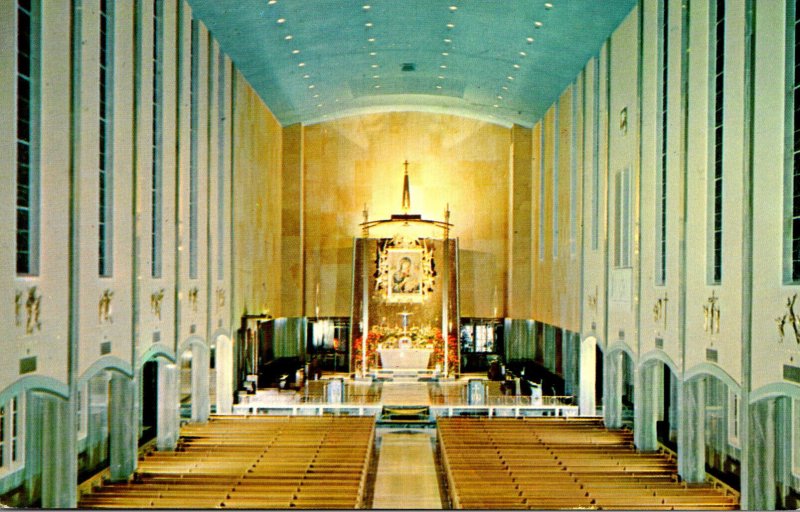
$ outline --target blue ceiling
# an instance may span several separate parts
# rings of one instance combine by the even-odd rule
[[[635,0],[334,0],[189,0],[195,16],[202,20],[251,85],[282,124],[313,123],[361,113],[413,110],[443,112],[482,119],[498,124],[532,126],[576,76],[588,60],[635,5]]]

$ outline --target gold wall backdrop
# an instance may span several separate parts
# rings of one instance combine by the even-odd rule
[[[318,307],[320,316],[349,316],[352,290],[353,238],[360,235],[359,223],[363,220],[362,211],[366,204],[370,219],[388,218],[392,213],[400,213],[403,177],[403,162],[407,159],[411,186],[411,213],[419,213],[429,219],[442,219],[448,202],[452,212],[451,221],[455,227],[450,236],[460,238],[460,262],[461,316],[504,316],[505,308],[508,243],[509,177],[511,129],[472,119],[439,114],[406,112],[357,116],[305,127],[303,137],[304,242],[305,248],[305,315],[314,316]],[[394,233],[376,232],[369,235],[391,237]],[[417,236],[442,236],[435,232],[423,232]]]
[[[234,103],[234,185],[234,271],[235,275],[234,308],[235,319],[245,312],[258,313],[268,310],[276,317],[281,316],[281,197],[282,127],[241,75],[236,72]]]

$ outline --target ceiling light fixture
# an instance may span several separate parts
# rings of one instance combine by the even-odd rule
[[[452,12],[454,12],[459,8],[455,5],[451,5],[449,8],[449,10]]]
[[[438,75],[438,77],[437,78],[441,80],[445,79],[445,76],[443,75]]]
[[[277,3],[277,0],[269,0],[268,3],[268,5],[273,5]]]
[[[372,37],[368,39],[368,42],[372,43],[376,41],[376,38]]]
[[[513,64],[513,67],[516,69],[520,69],[520,65],[518,64]]]
[[[447,65],[442,64],[441,66],[440,64],[440,68],[443,69],[447,69]]]
[[[289,35],[287,35],[283,38],[287,41],[289,41],[293,39],[293,37],[290,33]]]
[[[280,18],[276,20],[278,24],[284,24],[286,20],[284,19],[286,18]]]
[[[296,55],[300,53],[300,50],[298,49],[293,49],[292,52],[293,55]]]
[[[534,42],[534,38],[532,37],[527,37],[526,40],[527,43],[530,44]]]
[[[525,57],[527,56],[527,53],[524,51],[520,51],[519,54],[520,56]]]
[[[553,4],[549,2],[546,2],[544,5],[547,10],[548,8],[548,10],[553,8]]]
[[[318,93],[316,94],[315,95],[314,93],[313,98],[319,98],[320,96]]]
[[[306,79],[310,78],[310,74],[305,74],[304,73],[303,78]]]
[[[452,39],[448,38],[445,38],[443,41],[448,44],[452,43]]]
[[[305,67],[305,62],[300,62],[299,64],[298,62],[298,67]]]
[[[381,77],[378,75],[373,75],[372,78],[374,79],[378,79]]]
[[[365,27],[369,28],[373,27],[373,23],[371,22],[367,22],[366,24],[365,22]]]
[[[436,89],[442,89],[442,86],[440,85],[436,85]]]
[[[315,85],[314,84],[310,84],[308,87],[309,90],[310,88],[310,90],[315,88]]]
[[[443,56],[447,56],[450,54],[447,52],[442,52],[441,55]]]
[[[508,77],[507,75],[507,79],[510,81],[513,81],[514,79],[514,77],[510,75]]]
[[[379,67],[379,64],[373,64],[370,66],[374,69]]]
[[[363,10],[367,11],[371,9],[371,5],[367,4],[366,4],[362,6]]]
[[[541,28],[543,25],[544,24],[540,21],[535,21],[534,24],[535,28]]]
[[[376,56],[377,54],[377,52],[373,51],[368,54],[371,56]]]
[[[374,86],[375,89],[379,89],[381,87],[379,84],[377,85]]]
[[[446,25],[448,29],[452,29],[456,26],[453,23],[449,23]]]

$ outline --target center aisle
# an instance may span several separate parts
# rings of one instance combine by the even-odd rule
[[[383,434],[374,486],[373,509],[442,509],[442,504],[431,438],[427,434],[404,432]]]
[[[427,383],[423,382],[383,382],[380,402],[385,405],[404,405],[423,406],[430,405],[430,400]]]

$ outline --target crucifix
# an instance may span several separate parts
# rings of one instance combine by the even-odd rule
[[[402,317],[402,321],[403,333],[405,336],[407,333],[408,322],[408,318],[411,314],[411,313],[404,311],[398,314]]]

